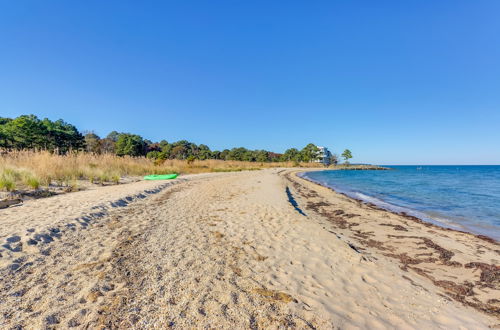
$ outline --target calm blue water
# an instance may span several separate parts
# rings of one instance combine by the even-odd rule
[[[327,171],[309,172],[302,174],[312,180],[355,198],[374,203],[384,208],[399,212],[403,211],[439,225],[486,235],[500,240],[500,166],[386,166],[394,169],[389,171]]]

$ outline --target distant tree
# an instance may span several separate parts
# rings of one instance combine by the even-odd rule
[[[162,150],[161,145],[158,143],[154,143],[148,140],[145,140],[146,145],[147,147],[147,151],[148,153],[152,151],[156,151],[161,152]]]
[[[23,115],[5,123],[3,131],[8,140],[8,144],[15,149],[30,149],[37,148],[41,149],[46,148],[48,143],[47,130],[44,124],[34,115]]]
[[[11,121],[13,120],[10,118],[4,117],[0,117],[0,125],[4,125]]]
[[[70,150],[79,150],[84,149],[85,145],[85,140],[83,135],[78,131],[76,127],[60,119],[54,122],[50,121],[49,119],[45,118],[40,122],[45,126],[46,130],[46,136],[44,144],[44,148],[48,150],[57,150],[58,152],[65,153]]]
[[[353,157],[350,150],[348,149],[344,150],[344,151],[341,156],[345,159],[345,163],[349,164],[349,159]]]
[[[185,140],[182,140],[172,143],[170,152],[169,157],[171,159],[179,159],[184,160],[188,157],[192,155],[195,156],[197,155],[197,148],[196,144],[190,143],[189,141]]]
[[[234,148],[229,151],[226,157],[226,160],[229,160],[242,161],[246,159],[252,158],[252,155],[247,152],[249,151],[245,148],[241,147],[237,148]]]
[[[281,160],[284,161],[298,161],[300,158],[300,151],[295,148],[289,148],[291,149],[287,149],[283,155],[281,156]]]
[[[35,115],[24,115],[13,119],[0,117],[0,148],[9,149],[42,149],[64,153],[70,150],[83,150],[94,153],[114,153],[118,155],[143,156],[156,160],[175,159],[190,160],[197,159],[201,160],[212,159],[259,162],[293,161],[297,163],[301,161],[313,161],[318,159],[319,150],[312,142],[299,151],[295,148],[291,148],[280,154],[265,150],[250,150],[243,147],[228,149],[221,151],[211,151],[207,145],[203,144],[198,145],[183,139],[172,144],[165,140],[158,142],[147,140],[138,135],[113,131],[108,134],[106,138],[102,139],[93,132],[88,132],[83,136],[76,127],[62,120],[52,121],[48,119],[39,120]],[[334,164],[338,156],[331,159]]]
[[[221,152],[217,150],[215,150],[210,153],[212,154],[211,157],[213,159],[221,159]]]
[[[224,149],[220,154],[220,158],[218,159],[224,160],[228,160],[228,156],[230,151],[229,149]]]
[[[199,148],[195,143],[189,142],[188,141],[187,148],[187,158],[190,156],[194,156],[195,159],[197,159],[199,154]]]
[[[330,164],[337,165],[339,160],[338,158],[339,158],[337,154],[332,153],[330,156]]]
[[[83,136],[73,125],[67,123],[62,120],[58,120],[54,122],[48,119],[41,120],[33,115],[23,115],[14,119],[0,118],[0,147],[12,149],[41,149],[53,151],[57,150],[64,153],[71,149],[76,150],[82,149],[85,143]]]
[[[302,161],[307,162],[311,162],[317,160],[320,152],[319,148],[315,145],[311,143],[310,143],[304,147],[300,152],[300,157]]]
[[[267,151],[263,150],[258,150],[256,153],[255,161],[260,162],[265,162],[269,161],[269,153]]]
[[[198,147],[198,156],[197,158],[201,160],[204,160],[212,158],[212,153],[210,149],[207,145],[201,144]]]
[[[105,138],[100,140],[100,144],[101,152],[104,153],[108,153],[112,154],[115,153],[115,141],[112,140],[108,138]]]
[[[258,153],[257,151],[247,150],[249,149],[243,148],[236,148],[239,150],[245,150],[241,152],[241,154],[237,153],[235,154],[240,156],[238,157],[237,155],[237,159],[234,160],[244,161],[248,161],[251,162],[256,160]]]
[[[160,157],[161,152],[155,150],[153,151],[149,151],[146,156],[149,159],[159,159]]]
[[[84,136],[86,146],[85,150],[88,152],[95,153],[101,153],[101,140],[99,136],[92,132],[87,132]]]
[[[120,133],[116,131],[113,131],[109,133],[106,138],[116,143],[117,142],[119,137],[122,133]]]
[[[0,148],[7,148],[11,147],[10,144],[11,139],[6,129],[6,124],[13,120],[13,119],[0,117]]]
[[[162,150],[163,150],[163,148],[167,147],[169,144],[166,140],[162,140],[157,144],[159,144]]]
[[[172,159],[186,159],[188,156],[188,150],[185,145],[180,144],[180,145],[173,146],[171,150],[170,157]]]
[[[3,131],[3,127],[0,126],[0,148],[6,148],[7,146],[7,136]]]
[[[160,142],[161,148],[161,154],[160,158],[163,159],[169,159],[171,154],[171,151],[173,147],[173,145],[164,140]]]
[[[281,160],[282,154],[272,152],[268,152],[268,157],[269,161],[274,162],[279,162]]]
[[[129,155],[130,156],[140,156],[145,155],[146,149],[146,144],[141,136],[132,134],[120,134],[116,143],[115,148],[115,153],[119,156]]]

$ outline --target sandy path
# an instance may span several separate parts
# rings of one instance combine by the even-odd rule
[[[441,296],[439,289],[415,274],[402,271],[393,258],[357,252],[331,231],[331,222],[322,214],[305,208],[302,200],[289,181],[278,169],[254,172],[230,173],[190,177],[169,186],[144,189],[153,192],[144,198],[134,198],[120,207],[105,207],[102,214],[74,230],[67,228],[50,242],[41,241],[27,249],[23,235],[22,251],[5,253],[1,258],[6,266],[1,269],[0,302],[0,324],[2,328],[21,326],[34,329],[75,327],[84,328],[107,327],[130,328],[274,328],[281,327],[304,328],[444,328],[484,328],[496,322],[492,317]],[[5,229],[6,239],[30,226],[28,221],[12,222],[13,208],[10,212],[10,229]],[[81,218],[92,206],[84,205],[69,212],[65,219]],[[305,215],[300,214],[288,201],[286,187],[291,189]],[[60,205],[84,198],[74,193],[59,197]],[[102,208],[112,202],[99,202],[90,193],[85,200],[93,200]],[[137,189],[132,195],[138,195],[143,187],[130,186],[125,189]],[[50,228],[51,218],[44,217],[42,223]],[[28,205],[17,208],[18,215]],[[18,257],[18,267],[10,267]],[[6,221],[1,212],[0,221]],[[415,282],[410,283],[403,275]]]

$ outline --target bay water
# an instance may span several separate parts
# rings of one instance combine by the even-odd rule
[[[392,170],[332,170],[308,172],[300,174],[311,180],[357,199],[373,203],[383,208],[397,212],[405,212],[438,225],[488,236],[500,241],[500,166],[398,166],[384,165]]]

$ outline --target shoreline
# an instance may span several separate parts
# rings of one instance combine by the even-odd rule
[[[287,179],[294,185],[299,195],[306,198],[303,202],[311,209],[338,224],[336,228],[344,230],[344,235],[357,242],[356,249],[374,252],[396,260],[405,272],[411,271],[429,280],[434,286],[444,289],[443,293],[465,305],[498,317],[500,313],[500,301],[496,297],[500,288],[500,268],[499,263],[500,243],[490,237],[436,225],[407,214],[396,213],[336,191],[309,179],[297,175],[301,171],[289,171]],[[461,270],[462,267],[467,269],[474,268],[482,270],[481,279],[489,278],[492,282],[488,284],[466,278]],[[475,296],[487,287],[496,293],[480,302]],[[337,217],[345,215],[345,207],[339,207],[340,200],[345,200],[350,204],[354,204],[351,210],[353,213],[344,218]],[[351,218],[359,218],[362,209],[366,211],[361,215],[366,222],[351,222]],[[393,234],[385,230],[380,230],[380,225],[391,228],[399,234]],[[313,192],[315,187],[330,192],[319,195]],[[488,258],[481,258],[487,250],[490,254]],[[421,253],[425,249],[433,251],[428,253]],[[320,201],[311,202],[318,197]],[[481,261],[474,261],[478,258],[484,259]],[[400,235],[406,231],[408,235]],[[461,281],[451,280],[460,278]],[[420,265],[426,265],[420,269]],[[406,221],[411,221],[412,225]]]
[[[346,193],[339,191],[332,187],[307,177],[306,173],[311,172],[318,171],[320,170],[310,170],[308,169],[304,171],[297,171],[296,174],[299,178],[306,180],[312,183],[331,190],[346,197],[369,206],[372,208],[393,213],[393,214],[403,216],[414,221],[420,222],[426,225],[428,224],[446,230],[452,230],[457,232],[469,234],[492,243],[499,244],[500,240],[478,232],[474,232],[474,230],[466,227],[458,223],[452,223],[457,227],[464,228],[462,229],[453,228],[452,225],[448,226],[438,220],[433,219],[431,216],[425,216],[423,217],[418,215],[410,214],[404,211],[400,212],[393,210],[359,198],[354,197]],[[421,213],[420,211],[392,204],[386,201],[380,200],[382,202],[395,207],[408,210],[409,212]],[[451,218],[450,221],[454,221]],[[424,218],[427,217],[428,220]]]

